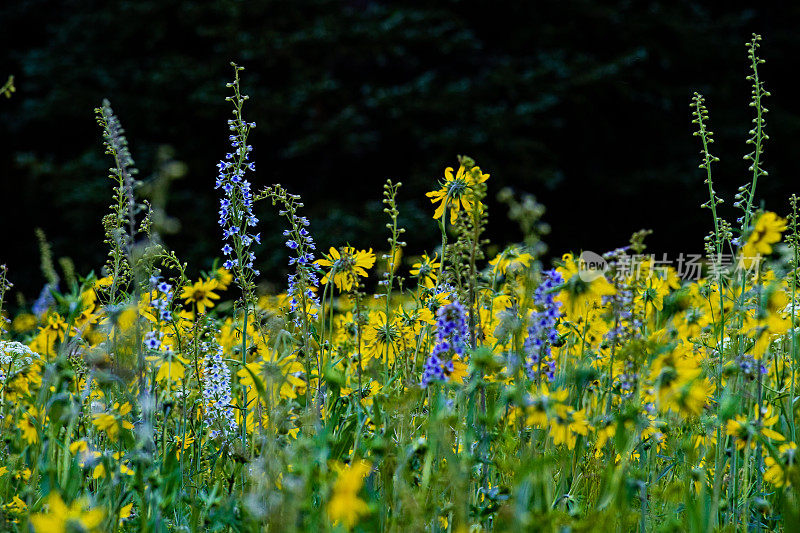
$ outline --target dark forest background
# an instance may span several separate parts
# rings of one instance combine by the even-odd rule
[[[111,185],[93,110],[107,97],[125,127],[146,197],[165,210],[165,241],[195,269],[208,268],[220,248],[214,166],[227,150],[228,88],[232,60],[244,65],[243,88],[250,97],[244,116],[258,124],[251,138],[257,167],[255,187],[279,182],[303,196],[319,247],[344,244],[381,249],[386,238],[380,196],[385,179],[401,180],[401,215],[410,251],[434,250],[438,239],[430,202],[424,197],[459,154],[469,154],[489,173],[492,196],[504,186],[535,194],[548,208],[544,218],[553,228],[546,240],[554,257],[568,250],[589,249],[600,252],[625,244],[633,231],[652,228],[649,252],[702,252],[702,237],[711,229],[709,212],[698,208],[707,198],[688,104],[695,89],[707,95],[719,158],[714,184],[728,200],[748,176],[742,156],[752,115],[745,43],[753,31],[764,35],[762,75],[770,89],[766,165],[771,175],[759,185],[759,198],[779,214],[787,211],[786,195],[795,191],[800,163],[793,152],[800,132],[800,86],[794,77],[800,50],[800,5],[786,2],[756,9],[739,2],[554,0],[533,2],[317,0],[134,0],[14,0],[0,3],[0,82],[13,73],[18,91],[9,100],[0,99],[1,261],[8,264],[11,278],[29,299],[43,286],[34,227],[44,228],[56,257],[71,256],[80,274],[99,268],[105,256],[100,220],[110,201]],[[279,282],[286,259],[279,221],[270,204],[259,207],[264,245],[257,257],[265,277]],[[520,239],[515,225],[507,222],[504,205],[490,202],[490,236],[501,243]]]

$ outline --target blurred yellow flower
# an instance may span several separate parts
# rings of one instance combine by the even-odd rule
[[[435,285],[441,264],[438,260],[438,254],[434,254],[433,259],[426,254],[422,254],[420,261],[414,263],[410,271],[410,274],[418,278],[420,284],[429,288],[433,288]]]
[[[514,273],[530,266],[534,258],[528,253],[518,246],[514,245],[507,248],[488,263],[493,267],[493,272],[498,275],[505,275],[508,273]]]
[[[36,408],[31,408],[28,412],[24,413],[16,426],[21,430],[23,439],[29,444],[35,444],[39,441],[37,427],[35,422],[35,418],[38,414]]]
[[[790,485],[789,478],[790,470],[797,470],[797,445],[793,442],[781,445],[778,450],[778,460],[768,453],[765,456],[764,463],[766,470],[764,474],[764,480],[778,487],[781,487]]]
[[[47,498],[47,512],[31,514],[30,521],[36,533],[64,533],[75,530],[90,532],[99,528],[105,516],[102,509],[94,509],[88,508],[88,502],[84,499],[75,500],[68,508],[59,494],[51,491]]]
[[[565,281],[563,288],[556,300],[564,303],[565,310],[569,320],[574,321],[582,317],[591,309],[602,305],[602,297],[611,295],[616,292],[614,288],[603,275],[582,276],[579,267],[572,254],[565,254],[562,258],[564,265],[556,269],[563,277]]]
[[[363,481],[371,469],[371,463],[361,460],[347,466],[333,465],[338,474],[331,498],[328,503],[327,508],[328,515],[333,523],[342,523],[347,529],[351,529],[358,522],[360,517],[368,513],[369,509],[365,501],[361,499],[358,495],[363,485]]]
[[[772,253],[772,245],[780,241],[782,232],[786,230],[786,220],[779,217],[774,212],[765,212],[758,219],[753,230],[744,246],[742,247],[740,262],[743,268],[750,269],[760,256],[766,256]]]

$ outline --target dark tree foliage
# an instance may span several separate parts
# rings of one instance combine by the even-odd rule
[[[3,180],[3,256],[18,284],[30,295],[41,285],[33,227],[44,227],[57,255],[69,255],[82,273],[103,264],[101,217],[109,201],[111,185],[92,110],[108,97],[127,131],[144,189],[181,227],[165,227],[165,241],[192,264],[209,266],[219,247],[214,182],[216,161],[224,155],[227,143],[225,89],[232,59],[245,66],[243,85],[250,98],[245,114],[259,124],[252,136],[258,168],[255,186],[279,182],[304,196],[317,240],[322,246],[350,243],[380,248],[385,239],[379,194],[386,178],[402,180],[401,217],[411,248],[434,248],[437,234],[425,196],[457,154],[470,154],[491,174],[491,191],[507,185],[536,194],[547,205],[553,253],[583,248],[601,251],[626,243],[629,234],[642,227],[654,228],[651,251],[699,252],[709,220],[699,206],[705,198],[690,121],[689,100],[694,89],[706,92],[721,163],[718,189],[727,194],[745,181],[744,137],[750,119],[744,43],[752,31],[763,33],[764,76],[771,91],[767,167],[772,173],[760,191],[772,209],[786,211],[780,202],[798,168],[790,150],[800,116],[791,77],[800,41],[795,29],[800,21],[800,7],[751,9],[736,1],[711,9],[705,2],[682,0],[640,2],[579,0],[495,3],[450,0],[445,2],[296,0],[208,0],[65,1],[25,0],[0,4],[0,75],[15,74],[17,91],[12,99],[0,101],[0,174]],[[261,208],[263,245],[260,268],[276,281],[284,261],[278,220],[266,205]],[[489,230],[495,242],[519,239],[495,203]],[[166,190],[157,185],[172,159],[186,163],[186,173]]]

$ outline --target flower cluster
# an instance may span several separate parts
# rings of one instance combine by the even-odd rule
[[[630,399],[635,391],[640,377],[636,371],[636,366],[632,360],[626,360],[624,364],[624,371],[618,375],[616,381],[619,387],[620,394],[623,399]]]
[[[638,336],[642,323],[633,313],[634,305],[634,292],[628,287],[619,287],[615,294],[603,297],[603,304],[608,305],[615,310],[616,326],[609,329],[604,338],[610,342],[619,343]]]
[[[33,315],[30,301],[20,298],[11,328],[0,328],[0,531],[137,531],[158,523],[170,530],[197,523],[210,530],[474,530],[493,524],[499,532],[524,522],[533,530],[603,524],[605,529],[659,529],[667,512],[672,523],[692,523],[692,512],[680,502],[704,501],[718,530],[747,529],[755,519],[764,531],[791,531],[800,486],[798,454],[797,318],[800,314],[800,199],[792,196],[788,219],[747,208],[741,238],[763,258],[750,274],[718,278],[713,259],[734,246],[732,226],[715,215],[715,233],[705,242],[712,261],[692,277],[644,252],[644,231],[634,234],[629,245],[604,255],[601,269],[593,254],[565,254],[545,273],[537,252],[539,215],[509,216],[520,223],[525,243],[510,245],[492,261],[484,261],[485,185],[469,157],[457,173],[451,169],[436,202],[443,244],[439,254],[403,262],[395,183],[383,187],[390,238],[383,248],[316,247],[300,198],[277,185],[253,193],[243,178],[250,167],[237,80],[232,154],[221,164],[222,222],[233,272],[220,267],[193,279],[174,253],[147,243],[149,219],[131,230],[138,209],[122,180],[129,167],[118,163],[119,202],[106,226],[112,260],[105,277],[78,276],[65,266],[63,292],[53,280]],[[286,221],[282,240],[289,255],[289,286],[256,298],[253,270],[245,265],[257,243],[248,235],[254,203],[269,198]],[[5,268],[0,264],[0,325],[6,325]],[[125,153],[115,123],[107,128],[113,154]],[[454,498],[481,504],[477,514],[451,504]],[[225,296],[236,275],[243,298]],[[604,506],[604,498],[632,491],[636,494]],[[458,208],[450,245],[446,221]],[[699,99],[697,119],[707,145]],[[447,475],[435,475],[435,466],[448,464]],[[596,490],[600,478],[608,480],[606,491]]]
[[[171,319],[170,306],[172,302],[173,294],[173,289],[172,285],[156,276],[151,276],[150,282],[156,292],[156,297],[151,300],[149,305],[158,313],[157,315],[160,321],[168,321]]]
[[[756,378],[757,369],[762,376],[768,374],[768,370],[760,361],[756,360],[754,356],[749,354],[744,354],[736,358],[736,361],[743,375],[751,380]]]
[[[449,304],[440,308],[437,314],[437,323],[436,344],[431,354],[424,365],[421,385],[424,389],[433,381],[445,381],[453,370],[452,355],[463,356],[467,346],[468,329],[466,317],[466,311],[463,305],[456,300]]]
[[[540,309],[532,312],[529,319],[528,336],[525,341],[524,346],[526,355],[524,364],[526,373],[531,380],[537,379],[543,370],[548,380],[552,380],[555,372],[555,362],[551,358],[551,345],[557,341],[558,337],[557,322],[561,315],[561,302],[555,301],[556,291],[554,290],[564,282],[562,275],[553,269],[543,273],[544,279],[534,292],[534,305]]]
[[[11,369],[13,365],[21,367],[29,366],[34,360],[40,358],[39,354],[33,351],[27,346],[19,342],[13,341],[0,341],[0,389],[4,386],[7,377],[5,371]],[[2,415],[0,412],[0,419],[2,419]]]
[[[288,238],[285,244],[290,249],[296,251],[296,256],[289,257],[289,265],[297,267],[296,273],[288,275],[287,280],[288,285],[287,294],[290,298],[291,311],[295,311],[302,300],[301,295],[304,291],[306,300],[319,305],[318,298],[312,287],[318,287],[319,280],[313,265],[316,257],[313,252],[316,248],[313,238],[307,228],[310,223],[306,217],[294,217],[292,230],[284,230],[283,235]],[[282,211],[281,214],[288,214]]]
[[[202,392],[209,424],[219,423],[217,427],[210,432],[209,437],[213,439],[220,435],[233,434],[238,427],[235,418],[232,405],[231,380],[231,372],[223,358],[223,348],[214,342],[211,346],[207,346],[207,353],[203,365],[203,387]]]
[[[219,171],[214,189],[222,189],[224,196],[220,201],[219,224],[223,230],[224,245],[221,250],[226,257],[223,267],[235,273],[240,286],[249,286],[253,277],[260,273],[254,268],[255,254],[252,250],[252,245],[261,243],[260,234],[251,231],[259,222],[253,211],[254,198],[250,182],[245,178],[247,171],[255,172],[255,163],[249,160],[252,146],[246,143],[250,130],[257,125],[253,122],[245,122],[242,117],[242,106],[247,97],[240,93],[238,74],[240,67],[235,67],[236,74],[235,81],[227,86],[234,89],[234,96],[228,98],[234,105],[234,119],[229,120],[231,150],[217,165]]]
[[[145,334],[143,342],[145,347],[150,350],[159,350],[161,346],[161,336],[159,332],[155,331],[150,331]]]

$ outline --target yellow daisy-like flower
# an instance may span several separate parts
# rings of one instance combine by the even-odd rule
[[[409,332],[412,336],[420,334],[425,326],[435,326],[436,322],[434,315],[428,307],[417,307],[410,309],[406,309],[401,305],[396,310],[394,315],[404,329]]]
[[[741,255],[740,262],[744,268],[750,268],[758,257],[768,255],[772,253],[772,245],[780,241],[782,232],[786,230],[787,226],[786,220],[779,217],[773,212],[764,212],[759,218],[745,245],[741,248]]]
[[[756,442],[756,436],[760,435],[767,438],[777,441],[783,441],[786,439],[782,435],[769,427],[778,422],[779,416],[772,406],[762,407],[760,418],[757,404],[754,409],[758,422],[749,420],[743,415],[737,415],[734,419],[728,420],[726,427],[726,434],[735,437],[737,449],[741,450],[749,443],[751,449],[755,448]]]
[[[671,410],[678,413],[682,416],[690,416],[699,415],[708,401],[708,397],[711,393],[711,385],[706,378],[702,377],[702,369],[699,362],[690,356],[685,349],[676,349],[675,351],[659,356],[652,364],[649,379],[654,385],[654,398],[659,409],[663,412]]]
[[[554,407],[567,399],[569,392],[565,389],[550,391],[546,383],[543,383],[530,402],[525,408],[526,424],[533,427],[542,428],[547,425],[548,415],[554,408]]]
[[[531,266],[533,260],[533,256],[526,252],[518,246],[512,245],[499,254],[493,259],[489,263],[493,268],[494,273],[500,275],[506,275],[506,273],[513,273]]]
[[[662,279],[655,277],[650,277],[648,285],[638,290],[642,296],[643,301],[651,303],[657,310],[662,311],[663,309],[663,300],[665,296],[669,294],[669,285]]]
[[[368,360],[372,358],[382,359],[385,353],[390,365],[394,363],[397,355],[402,351],[405,346],[411,344],[412,340],[410,336],[411,331],[403,327],[402,322],[394,318],[388,320],[385,313],[381,311],[371,313],[369,323],[363,333],[363,339],[366,344],[365,354]]]
[[[215,306],[212,300],[216,300],[221,297],[212,291],[219,287],[216,279],[208,279],[206,280],[199,280],[192,285],[184,286],[181,296],[187,304],[194,302],[199,313],[205,313],[206,309]]]
[[[68,328],[67,324],[63,317],[57,313],[53,313],[47,316],[47,324],[40,328],[38,333],[31,342],[29,346],[33,351],[46,356],[51,360],[56,354],[56,347],[57,343],[63,340]]]
[[[22,500],[16,495],[14,495],[10,501],[1,507],[10,515],[15,516],[20,516],[26,513],[28,508],[26,503]],[[12,522],[16,522],[13,519]]]
[[[346,246],[338,249],[331,247],[327,256],[316,261],[318,265],[332,269],[322,278],[321,283],[327,284],[333,276],[335,287],[341,291],[347,292],[351,290],[356,282],[358,276],[367,277],[367,271],[375,265],[376,257],[371,248],[367,251],[363,250],[356,251],[353,247]]]
[[[28,313],[22,313],[14,318],[11,326],[13,331],[19,333],[24,333],[32,330],[36,327],[37,323],[37,319],[35,315]]]
[[[127,420],[124,420],[123,417],[131,412],[132,408],[129,402],[123,404],[115,403],[111,411],[107,412],[96,413],[92,415],[92,423],[98,430],[106,433],[111,442],[116,442],[119,432],[121,428],[128,429],[133,429],[133,424]]]
[[[51,491],[47,499],[47,505],[48,511],[31,515],[30,522],[36,532],[49,533],[64,533],[71,530],[90,531],[97,530],[101,525],[105,515],[103,510],[98,508],[92,509],[88,508],[88,502],[84,499],[79,499],[75,501],[68,507],[64,502],[59,494]]]
[[[778,453],[779,461],[767,453],[764,460],[764,464],[766,468],[764,475],[764,480],[778,487],[786,486],[790,484],[789,479],[790,470],[797,469],[797,445],[793,442],[779,446]]]
[[[550,435],[553,439],[553,445],[566,444],[569,450],[574,449],[576,444],[578,435],[587,436],[590,426],[586,418],[584,409],[578,411],[567,405],[559,404],[555,406],[555,413],[550,420]]]
[[[160,353],[156,360],[156,365],[158,369],[156,377],[156,382],[161,382],[165,380],[172,382],[179,382],[185,377],[185,367],[189,362],[172,350],[168,350]]]
[[[612,295],[616,292],[614,288],[603,275],[582,276],[579,267],[572,254],[565,254],[562,258],[564,266],[556,269],[563,277],[565,281],[563,289],[556,299],[564,304],[568,319],[572,321],[585,315],[590,308],[602,306],[602,296]]]
[[[347,466],[334,465],[334,469],[339,473],[334,486],[332,496],[327,506],[328,517],[335,523],[342,523],[349,531],[358,521],[361,516],[369,513],[369,509],[365,501],[357,496],[363,485],[364,479],[369,473],[371,469],[371,463],[362,460]]]
[[[228,270],[224,268],[220,267],[214,271],[213,275],[213,279],[217,280],[218,290],[225,290],[229,287],[233,280],[233,274]]]
[[[29,412],[24,413],[16,426],[21,430],[23,437],[28,444],[35,444],[39,440],[37,427],[35,423],[35,418],[38,413],[35,408],[31,408]]]
[[[433,204],[440,203],[435,212],[433,218],[438,219],[442,218],[446,209],[450,211],[450,223],[454,224],[461,208],[468,212],[472,212],[474,201],[470,198],[472,189],[478,184],[486,181],[491,175],[482,173],[479,167],[474,167],[468,170],[461,164],[455,175],[452,167],[446,167],[445,172],[445,179],[438,190],[426,193]],[[479,211],[483,208],[479,202],[476,207]]]
[[[433,259],[426,254],[423,254],[418,262],[414,263],[410,272],[411,275],[417,277],[421,285],[430,288],[434,288],[438,275],[437,273],[442,264],[438,260],[438,254],[434,254]]]

